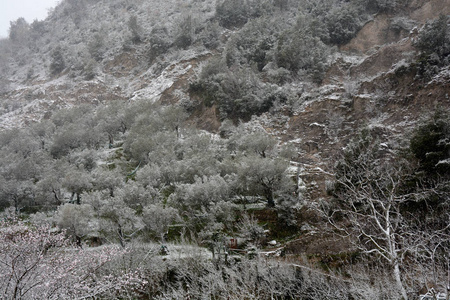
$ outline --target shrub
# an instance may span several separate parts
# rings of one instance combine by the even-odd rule
[[[248,19],[249,9],[245,1],[246,0],[226,0],[216,6],[216,17],[218,20],[220,25],[224,27],[229,28],[241,26],[245,24]]]
[[[177,48],[186,49],[194,42],[194,21],[191,15],[187,15],[182,19],[178,25],[178,33],[175,39],[174,44]]]
[[[63,55],[63,51],[61,46],[58,46],[52,51],[51,56],[50,71],[51,75],[56,75],[62,72],[65,68],[65,61]]]
[[[202,78],[196,82],[192,83],[190,87],[190,92],[194,95],[199,96],[207,106],[217,105],[219,109],[222,120],[226,118],[249,120],[253,114],[260,114],[269,110],[272,106],[272,95],[270,92],[270,87],[263,85],[252,71],[248,69],[242,69],[233,73],[228,70],[224,72],[216,74],[207,78]]]
[[[209,60],[207,64],[206,64],[202,67],[200,75],[200,79],[205,80],[207,80],[221,73],[223,73],[227,71],[227,67],[223,59],[221,58],[213,58]]]
[[[397,6],[398,5],[397,0],[375,0],[376,4],[379,11],[390,11],[394,10]]]
[[[283,85],[285,83],[290,81],[291,79],[291,72],[284,68],[278,68],[276,69],[272,69],[268,70],[267,75],[269,80],[274,83],[279,85]]]
[[[152,30],[150,38],[150,49],[148,55],[150,64],[151,63],[153,63],[157,57],[163,54],[171,47],[171,43],[167,37],[168,36],[168,32],[166,28],[164,27],[157,27]]]
[[[235,64],[255,66],[258,71],[262,71],[265,65],[272,60],[271,53],[275,43],[275,37],[274,27],[276,26],[274,21],[268,18],[261,18],[251,21],[246,24],[243,29],[239,31],[227,45],[226,54],[228,67]]]
[[[410,141],[410,149],[413,154],[419,161],[422,169],[428,174],[434,176],[438,174],[450,174],[450,119],[448,116],[448,112],[437,112],[434,116],[416,129]]]
[[[274,0],[274,6],[278,7],[281,11],[282,11],[288,8],[289,1],[287,0]]]
[[[438,19],[427,23],[421,31],[414,45],[417,48],[422,52],[418,62],[418,75],[427,79],[429,79],[438,72],[441,67],[449,64],[450,62],[449,56],[450,52],[450,26],[448,25],[449,17],[441,15]]]
[[[329,42],[333,44],[340,45],[344,44],[350,41],[356,34],[362,26],[362,23],[360,19],[360,13],[357,9],[352,7],[348,5],[344,5],[333,9],[327,14],[326,21],[327,26],[329,35]]]
[[[295,29],[290,31],[286,32],[279,38],[276,56],[278,66],[296,73],[300,71],[310,77],[315,82],[321,82],[321,81],[326,70],[326,61],[328,54],[328,47],[318,38],[313,36],[306,31],[298,32]]]
[[[98,33],[93,36],[88,44],[88,51],[91,56],[94,60],[98,62],[102,60],[103,59],[104,49],[104,34],[103,34]]]
[[[132,34],[132,42],[136,44],[137,43],[141,42],[141,31],[142,31],[139,25],[138,24],[137,17],[134,15],[132,15],[129,19],[128,23],[128,27]]]
[[[220,44],[220,28],[218,23],[216,22],[208,22],[206,26],[200,34],[199,39],[206,48],[211,50],[212,49],[216,49]]]
[[[394,10],[399,6],[399,2],[403,2],[404,3],[408,1],[388,0],[353,0],[353,4],[361,10],[359,11],[367,12],[373,14],[373,13],[386,12],[390,12]]]
[[[78,27],[85,16],[87,12],[87,4],[85,0],[69,0],[64,3],[65,4],[64,11],[65,14],[71,17],[76,27]]]
[[[420,50],[428,54],[435,53],[441,56],[447,55],[450,50],[450,29],[448,25],[449,18],[447,16],[441,15],[438,19],[431,22],[427,22],[423,29],[421,31],[414,45]]]
[[[94,79],[97,74],[96,71],[96,62],[92,59],[88,61],[84,67],[83,71],[85,80],[90,80]]]

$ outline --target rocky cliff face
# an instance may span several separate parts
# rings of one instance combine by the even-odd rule
[[[261,116],[260,122],[271,132],[278,136],[285,142],[293,142],[299,149],[299,162],[304,165],[303,172],[304,180],[308,186],[308,199],[315,199],[326,196],[326,182],[330,177],[332,168],[341,150],[358,131],[367,126],[378,132],[378,138],[387,148],[394,147],[400,136],[409,134],[416,123],[437,109],[450,107],[450,75],[448,67],[443,69],[429,83],[417,78],[414,63],[417,58],[417,51],[412,45],[420,28],[428,21],[436,18],[441,14],[450,14],[450,1],[412,1],[406,7],[394,14],[379,14],[365,24],[355,37],[348,43],[340,47],[332,64],[325,77],[321,86],[304,92],[300,97],[305,99],[300,107],[290,113]]]

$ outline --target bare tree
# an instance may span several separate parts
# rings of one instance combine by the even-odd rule
[[[91,249],[87,250],[73,249],[66,238],[64,232],[58,233],[48,226],[41,226],[35,227],[27,226],[24,222],[15,220],[0,220],[0,299],[61,299],[114,298],[135,298],[131,293],[139,291],[146,283],[138,273],[138,269],[132,272],[121,272],[116,276],[109,266],[110,262],[123,256],[126,252],[115,246],[106,246],[99,249]]]
[[[396,156],[394,160],[390,154],[382,153],[376,142],[373,142],[369,136],[363,134],[357,142],[352,144],[346,149],[343,159],[337,164],[335,192],[338,202],[337,209],[328,212],[329,219],[332,225],[350,237],[354,237],[355,244],[362,253],[375,255],[389,265],[399,293],[403,299],[408,299],[403,271],[406,260],[411,261],[415,259],[419,260],[435,258],[431,255],[433,249],[439,241],[448,241],[449,236],[447,232],[448,226],[440,227],[436,225],[432,227],[427,226],[411,213],[411,206],[417,206],[426,201],[432,196],[441,196],[435,186],[421,187],[414,177],[414,169],[411,163]],[[410,187],[413,182],[416,186]]]

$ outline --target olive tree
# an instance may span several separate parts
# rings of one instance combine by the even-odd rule
[[[147,206],[143,209],[142,218],[143,222],[145,225],[145,230],[149,231],[153,236],[163,242],[165,241],[165,237],[169,230],[169,226],[174,224],[177,221],[181,220],[177,210],[171,207],[164,207],[163,205],[157,204],[156,205],[152,204],[152,205]]]
[[[82,247],[82,239],[91,234],[95,234],[98,229],[98,221],[94,217],[94,212],[91,206],[86,204],[79,205],[67,203],[61,206],[60,206],[56,215],[56,220],[59,227],[64,230],[75,239],[77,246]]]
[[[293,185],[286,173],[288,165],[287,161],[281,158],[265,158],[254,155],[249,155],[239,160],[238,175],[238,190],[244,195],[254,195],[264,197],[269,207],[274,207],[276,204],[276,198],[281,194],[288,192],[293,186]]]

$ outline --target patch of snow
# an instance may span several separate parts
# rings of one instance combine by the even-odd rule
[[[297,174],[298,167],[296,166],[289,166],[287,169],[287,173],[293,176]]]
[[[436,165],[436,166],[445,165],[449,165],[450,167],[450,158],[448,158],[444,160],[440,160]]]
[[[157,80],[152,81],[150,85],[146,88],[141,89],[136,91],[132,94],[131,100],[135,101],[136,100],[146,99],[148,100],[157,101],[159,97],[164,91],[168,89],[173,85],[174,81],[168,78],[166,78],[161,75],[161,76],[156,79]]]
[[[447,66],[441,70],[438,74],[433,77],[431,81],[427,83],[427,86],[431,85],[442,84],[447,84],[450,79],[450,66]]]
[[[22,127],[26,125],[24,124],[39,122],[47,111],[50,109],[48,108],[56,105],[54,100],[41,99],[37,99],[30,102],[31,103],[26,104],[18,109],[11,111],[0,116],[0,128],[7,129],[18,127]],[[70,105],[66,104],[64,105],[67,107]]]
[[[341,98],[341,94],[335,93],[332,94],[327,96],[326,95],[326,99],[333,100],[340,100]]]
[[[291,143],[297,144],[301,144],[302,142],[302,138],[298,138],[296,139],[288,141]]]
[[[168,254],[166,255],[162,255],[161,257],[162,259],[173,260],[194,257],[200,257],[206,259],[212,259],[212,253],[208,250],[207,249],[191,245],[168,244],[164,245],[166,246],[168,250]]]
[[[310,224],[306,222],[306,223],[301,226],[300,230],[303,231],[313,231],[314,229],[314,227],[310,225]]]
[[[322,95],[329,95],[335,92],[337,91],[335,90],[340,90],[341,88],[341,86],[335,85],[325,85],[319,88],[319,93]]]
[[[367,56],[361,55],[348,55],[344,53],[340,52],[337,52],[333,57],[333,61],[335,61],[338,59],[342,59],[344,63],[352,64],[353,65],[357,65],[361,64],[365,60]]]
[[[192,65],[189,63],[178,62],[170,65],[165,68],[161,74],[156,78],[151,78],[153,71],[151,67],[146,73],[141,76],[141,80],[148,81],[148,86],[144,88],[140,89],[134,91],[132,95],[131,100],[149,99],[153,101],[157,101],[163,92],[172,87],[176,80],[187,73],[188,71],[192,69]]]
[[[364,99],[372,99],[376,97],[377,96],[371,93],[369,94],[360,94],[356,95],[357,98]]]
[[[269,241],[268,244],[268,245],[272,246],[276,246],[277,245],[277,241],[275,240],[271,240],[273,241]]]

